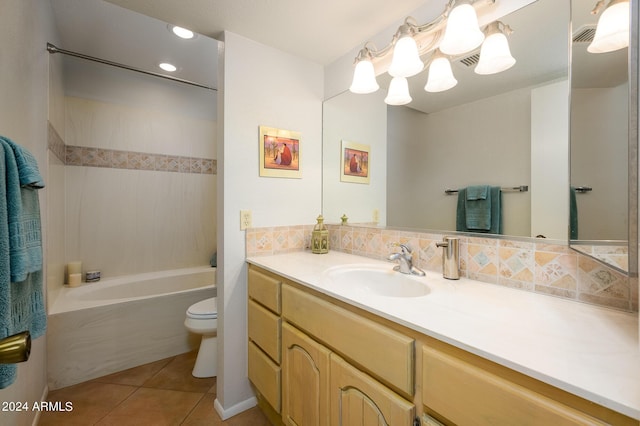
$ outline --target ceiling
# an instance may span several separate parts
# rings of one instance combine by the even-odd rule
[[[353,48],[394,23],[403,19],[413,11],[424,4],[426,0],[331,0],[311,1],[289,0],[105,0],[172,24],[184,26],[199,33],[215,38],[225,29],[264,44],[323,65],[329,64]],[[435,0],[442,3],[444,8],[445,0]]]
[[[331,63],[429,2],[443,3],[447,0],[325,0],[321,2],[289,0],[51,0],[62,48],[160,73],[158,61],[172,61],[180,66],[175,76],[217,88],[217,56],[201,53],[217,51],[217,38],[224,29],[325,66]],[[501,19],[515,30],[508,40],[517,64],[505,72],[490,76],[480,76],[454,59],[452,66],[459,85],[448,91],[434,94],[423,91],[427,76],[427,71],[410,79],[410,90],[414,101],[408,106],[426,113],[521,87],[527,87],[567,75],[569,2],[562,5],[556,0],[538,0],[532,4],[514,12]],[[618,84],[626,79],[626,49],[613,54],[594,55],[586,54],[586,45],[574,45],[573,70],[588,70],[576,75],[574,86],[592,87],[595,78],[600,86]],[[586,24],[595,24],[597,18],[590,15],[591,1],[574,0],[581,8],[574,7],[574,30]],[[189,41],[177,39],[167,30],[167,23],[185,26],[203,35]],[[390,77],[383,75],[377,78],[383,90],[387,89]],[[610,72],[614,69],[623,69],[622,73]],[[619,64],[612,68],[612,60]]]

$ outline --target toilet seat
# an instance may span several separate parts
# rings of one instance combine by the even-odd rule
[[[217,304],[216,297],[203,300],[194,304],[189,307],[186,314],[188,318],[199,319],[217,319]]]

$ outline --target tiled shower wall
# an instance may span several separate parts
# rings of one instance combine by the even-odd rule
[[[49,126],[50,161],[61,165],[63,177],[51,182],[65,188],[54,192],[64,198],[64,262],[81,260],[84,270],[101,270],[103,278],[154,271],[206,265],[216,249],[216,197],[215,122],[191,117],[171,115],[158,111],[85,99],[66,97],[66,123],[62,138],[53,126]],[[53,265],[51,269],[60,275],[61,265]],[[58,285],[62,280],[49,278],[49,282]]]
[[[551,242],[509,239],[501,239],[461,236],[460,245],[461,276],[476,280],[623,310],[638,311],[638,278],[630,278],[606,266],[572,250],[566,245]],[[442,271],[442,249],[436,247],[435,243],[442,240],[444,234],[400,231],[361,226],[329,225],[331,249],[377,259],[386,259],[390,253],[397,251],[393,243],[408,244],[414,251],[414,264],[423,269],[438,272]],[[257,228],[248,230],[246,234],[247,256],[268,255],[308,249],[313,225],[287,227]]]

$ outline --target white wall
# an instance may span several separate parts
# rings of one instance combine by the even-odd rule
[[[218,150],[219,166],[218,198],[219,236],[218,305],[220,315],[218,324],[219,356],[216,409],[225,418],[256,404],[247,377],[247,321],[246,317],[247,283],[245,257],[245,233],[240,230],[240,209],[250,209],[253,214],[253,226],[258,227],[297,224],[311,224],[321,211],[322,131],[323,70],[320,65],[295,57],[230,32],[224,32],[224,75],[222,85],[223,117],[218,119],[223,126],[224,137],[219,140]],[[261,125],[301,132],[301,179],[261,178],[259,172],[258,130]]]
[[[404,107],[389,107],[388,112],[388,207],[387,211],[388,225],[414,228],[440,230],[456,230],[457,195],[446,195],[444,189],[455,189],[472,185],[518,186],[530,184],[530,88],[525,88],[430,114],[426,114]],[[530,220],[530,192],[525,192],[503,193],[503,234],[529,236]]]
[[[378,225],[386,226],[387,164],[387,106],[383,101],[384,93],[380,91],[369,95],[358,95],[346,92],[324,102],[323,107],[323,213],[326,223],[339,223],[342,215],[347,214],[350,223],[366,223],[373,222],[373,212],[375,208],[379,213]],[[370,149],[369,163],[370,179],[369,184],[341,182],[341,144],[342,140],[368,145]]]
[[[0,20],[0,84],[3,100],[0,104],[0,134],[7,137],[24,146],[35,155],[43,176],[47,177],[47,120],[49,69],[49,54],[45,51],[46,42],[54,38],[55,34],[52,25],[52,14],[49,3],[41,0],[4,0],[1,7]],[[46,389],[46,339],[44,336],[34,341],[29,362],[19,364],[17,381],[9,387],[0,391],[0,401],[26,401],[30,403],[41,399]],[[1,421],[3,425],[31,425],[37,413],[30,412],[2,412]],[[40,198],[45,246],[47,237],[45,224],[47,220],[47,201],[46,188],[40,192]]]

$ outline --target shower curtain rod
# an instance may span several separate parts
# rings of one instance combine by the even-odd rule
[[[111,66],[128,70],[166,79],[214,91],[218,89],[191,81],[158,73],[147,71],[137,68],[103,59],[67,50],[59,48],[50,43],[47,43],[47,50],[50,54],[59,53],[79,58],[104,64]]]

